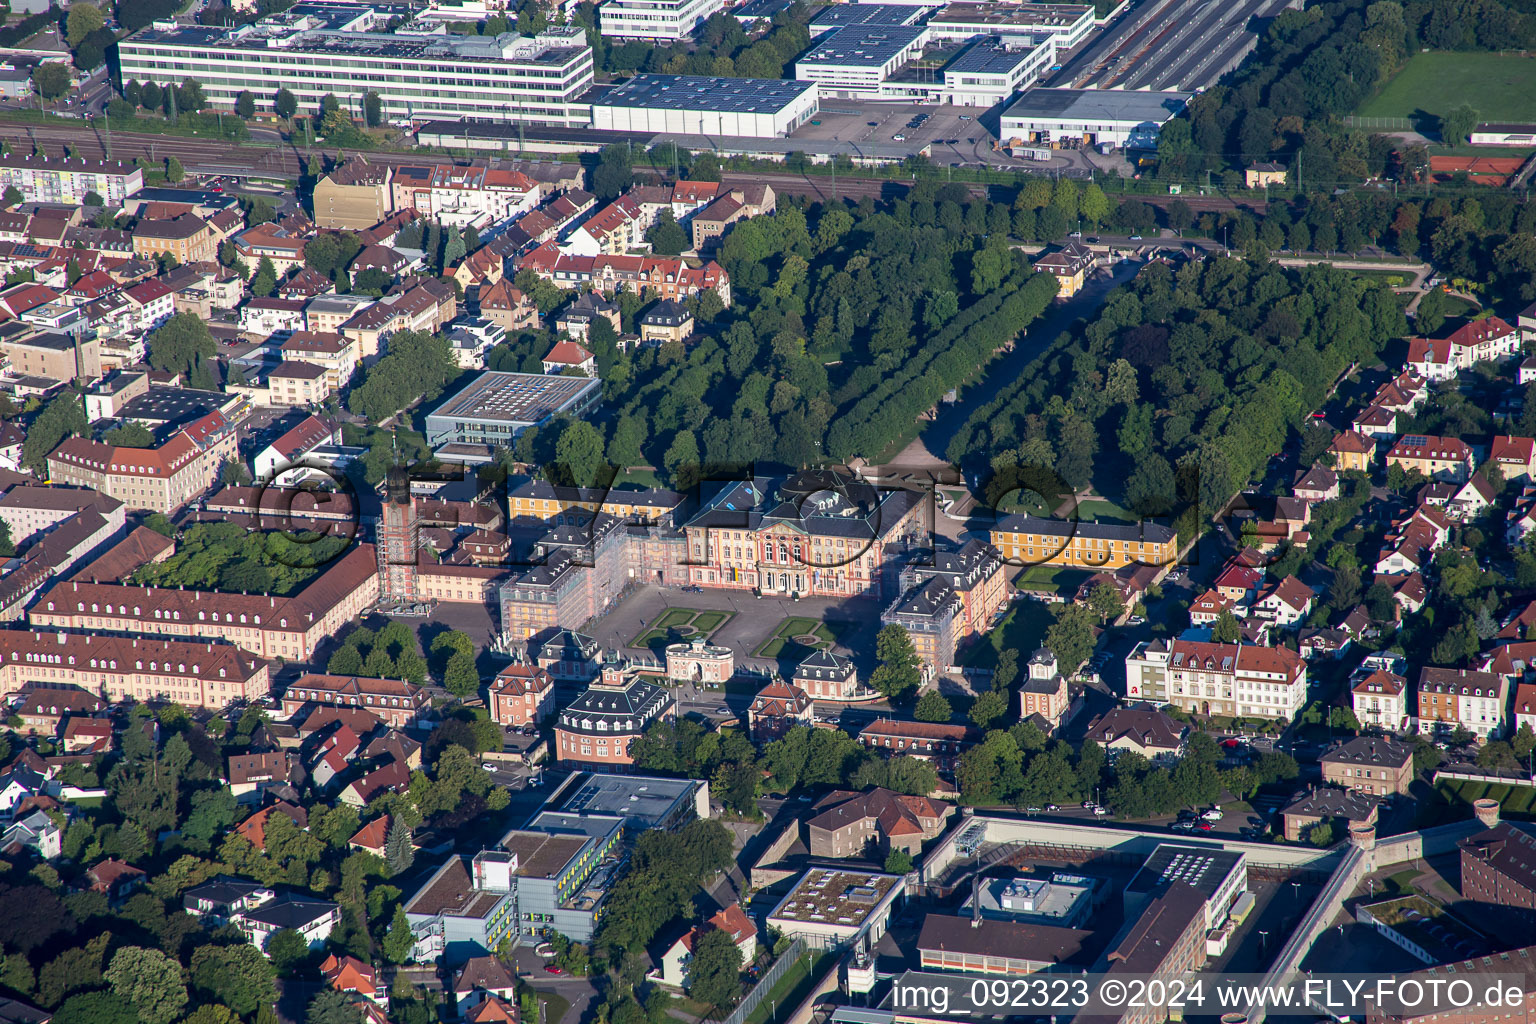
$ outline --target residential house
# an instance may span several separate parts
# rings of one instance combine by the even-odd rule
[[[384,1005],[388,1000],[387,991],[380,986],[376,970],[372,965],[352,956],[331,953],[320,965],[321,975],[328,986],[340,992],[352,994],[377,1004]]]
[[[265,850],[268,825],[275,815],[285,816],[301,831],[308,828],[308,813],[303,807],[282,801],[278,801],[257,811],[236,826],[235,833],[246,839],[259,850]]]
[[[257,949],[265,953],[273,935],[282,930],[295,930],[310,949],[317,949],[324,945],[341,918],[339,905],[330,901],[292,895],[283,895],[237,914],[231,919]]]
[[[1452,485],[1455,489],[1444,506],[1447,515],[1455,521],[1464,523],[1473,519],[1491,506],[1497,497],[1497,491],[1482,471],[1477,471],[1465,482],[1458,486]]]
[[[1470,446],[1458,438],[1448,438],[1430,435],[1404,435],[1398,439],[1389,451],[1387,457],[1388,466],[1399,465],[1405,473],[1418,472],[1427,479],[1464,483],[1471,475],[1474,464],[1474,456]]]
[[[270,260],[280,280],[304,264],[305,239],[279,224],[268,222],[248,228],[234,237],[233,241],[239,257],[255,272],[263,258]]]
[[[207,918],[210,925],[214,927],[275,898],[275,890],[256,882],[227,875],[220,875],[211,880],[186,890],[183,896],[183,911],[194,917]]]
[[[747,711],[748,730],[754,742],[761,744],[779,738],[791,728],[798,725],[810,725],[813,721],[814,702],[802,688],[780,680],[774,680],[758,691]]]
[[[1307,502],[1319,502],[1337,499],[1339,495],[1339,475],[1332,469],[1319,463],[1307,470],[1296,474],[1292,486],[1292,495]]]
[[[1261,161],[1249,165],[1244,172],[1245,187],[1251,189],[1266,188],[1271,185],[1282,185],[1286,183],[1287,177],[1287,169],[1283,164],[1272,162],[1265,162]]]
[[[478,303],[479,315],[509,332],[538,329],[540,318],[538,309],[529,297],[512,285],[510,279],[505,278],[488,285],[482,284],[478,290]]]
[[[1211,589],[1196,597],[1190,605],[1188,611],[1191,624],[1196,626],[1209,625],[1217,621],[1225,614],[1244,615],[1247,609],[1215,589]]]
[[[1292,625],[1302,620],[1310,611],[1316,594],[1296,576],[1288,576],[1267,587],[1255,602],[1254,614],[1267,619],[1282,627]]]
[[[1371,405],[1358,414],[1352,424],[1353,432],[1375,441],[1391,441],[1396,437],[1399,412],[1381,405]]]
[[[1512,709],[1513,717],[1511,727],[1512,734],[1520,731],[1525,726],[1536,732],[1536,683],[1520,682],[1516,688]]]
[[[1341,472],[1352,471],[1369,472],[1375,457],[1376,443],[1372,436],[1358,428],[1354,430],[1346,431],[1337,434],[1327,450],[1334,458],[1334,468]]]
[[[1378,669],[1352,683],[1351,690],[1353,711],[1357,720],[1363,725],[1393,731],[1405,728],[1408,722],[1407,681],[1401,676],[1384,669]]]
[[[1489,454],[1489,462],[1498,467],[1506,481],[1523,479],[1529,476],[1536,465],[1536,439],[1503,435],[1492,438]]]
[[[662,300],[641,316],[639,324],[641,343],[651,344],[682,343],[694,334],[694,317],[682,303],[672,300]]]
[[[1034,270],[1051,274],[1058,282],[1057,298],[1070,298],[1083,288],[1088,271],[1094,266],[1096,258],[1090,249],[1073,239],[1059,248],[1038,257],[1034,262]]]
[[[143,885],[147,878],[146,872],[115,858],[107,858],[86,871],[86,879],[89,883],[91,891],[107,896],[108,900],[115,904]]]
[[[689,970],[695,945],[706,933],[717,930],[729,934],[741,955],[741,963],[744,968],[756,959],[758,949],[756,925],[737,902],[718,911],[703,924],[690,929],[662,954],[659,971],[654,975],[663,985],[685,989],[689,987]]]
[[[607,320],[616,336],[621,332],[621,317],[618,305],[596,292],[586,290],[556,316],[555,325],[556,333],[564,333],[578,341],[585,341],[593,321],[598,318]]]
[[[1496,315],[1468,322],[1446,338],[1432,339],[1418,337],[1411,339],[1407,365],[1427,380],[1445,380],[1479,362],[1500,360],[1517,354],[1520,347],[1520,335],[1516,329]]]
[[[388,165],[373,165],[362,157],[354,157],[317,180],[313,190],[313,208],[317,226],[324,229],[361,230],[373,227],[385,218],[391,210],[390,169]]]
[[[1130,750],[1152,761],[1174,761],[1183,754],[1189,731],[1189,727],[1173,719],[1151,704],[1137,703],[1111,708],[1088,725],[1084,738],[1096,742],[1114,757],[1114,752]]]
[[[511,970],[496,956],[476,956],[467,960],[459,972],[454,984],[454,993],[460,1015],[467,1015],[472,1008],[491,997],[516,1002],[517,992],[517,979]]]
[[[284,750],[232,755],[228,758],[226,774],[231,791],[239,803],[261,804],[267,789],[289,785],[291,772],[288,753]]]
[[[595,356],[577,343],[567,340],[561,340],[556,343],[542,361],[542,373],[554,375],[573,371],[588,377],[597,376]]]

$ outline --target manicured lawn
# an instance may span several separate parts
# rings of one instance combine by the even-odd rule
[[[815,649],[828,647],[836,640],[836,633],[825,623],[811,617],[795,616],[782,620],[765,642],[754,651],[754,657],[777,658],[792,657],[796,664]],[[816,636],[817,642],[813,644],[796,638]]]
[[[1024,663],[1033,652],[1041,646],[1047,629],[1054,620],[1046,605],[1039,601],[1027,600],[1014,603],[1013,608],[998,626],[988,633],[983,640],[971,646],[964,655],[964,663],[971,667],[991,669],[995,666],[999,652],[1008,647],[1020,651],[1020,672],[1024,671]]]
[[[1427,114],[1437,119],[1465,102],[1475,108],[1483,121],[1529,121],[1536,108],[1536,59],[1471,52],[1434,52],[1414,54],[1400,71],[1356,112],[1359,116],[1421,119]]]
[[[802,954],[802,955],[769,992],[767,996],[753,1012],[746,1017],[746,1024],[773,1024],[786,1019],[808,995],[827,964],[830,953]]]
[[[1456,780],[1443,780],[1438,789],[1452,809],[1468,806],[1475,800],[1485,797],[1499,801],[1502,813],[1522,817],[1532,816],[1532,810],[1536,803],[1536,786]]]
[[[1038,565],[1027,568],[1016,578],[1015,585],[1021,590],[1070,596],[1076,593],[1078,588],[1093,574],[1087,570],[1068,567]]]
[[[648,648],[659,655],[667,645],[681,640],[707,637],[732,617],[731,612],[683,608],[671,608],[663,612],[630,642],[628,646]]]
[[[1005,496],[999,503],[998,512],[1006,514],[1017,514],[1022,513],[1040,517],[1047,517],[1051,515],[1051,511],[1036,492],[1030,491],[1014,491]]]
[[[1100,498],[1094,498],[1077,503],[1077,519],[1082,522],[1100,522],[1133,523],[1138,521],[1138,517],[1133,513],[1108,500]],[[1069,506],[1064,506],[1063,512],[1071,511]]]

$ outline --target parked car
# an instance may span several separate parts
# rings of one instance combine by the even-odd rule
[[[484,762],[481,766],[484,771],[491,772],[495,772],[499,770],[497,765],[489,762]]]
[[[553,964],[546,964],[543,969],[547,973],[554,975],[560,975],[564,973],[563,969]]]
[[[892,136],[893,141],[902,142],[906,141],[906,135],[898,132]]]
[[[1224,816],[1223,812],[1218,808],[1213,808],[1202,813],[1202,818],[1208,822],[1213,822],[1222,820]]]
[[[1056,812],[1060,810],[1060,806],[1053,803],[1047,803],[1044,808],[1046,812]]]
[[[1207,821],[1200,821],[1194,825],[1194,829],[1204,832],[1208,832],[1214,830],[1214,823]]]
[[[1107,809],[1101,805],[1095,805],[1092,809],[1094,816],[1103,816],[1108,814]]]

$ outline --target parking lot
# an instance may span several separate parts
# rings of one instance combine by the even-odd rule
[[[995,116],[985,125],[982,119],[989,108],[946,105],[877,102],[828,98],[813,120],[820,124],[808,122],[794,132],[792,138],[818,142],[843,142],[851,144],[857,154],[861,146],[902,146],[915,152],[926,146],[931,146],[931,158],[938,164],[987,164],[1010,160],[993,152],[995,132],[988,124],[996,124]],[[927,117],[921,125],[913,126],[909,123],[920,114]],[[1064,157],[1060,162],[1064,166],[1070,161]]]

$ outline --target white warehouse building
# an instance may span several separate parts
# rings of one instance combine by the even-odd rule
[[[1088,143],[1119,147],[1154,148],[1163,124],[1179,114],[1193,94],[1186,92],[1153,92],[1126,90],[1067,89],[1034,88],[1028,90],[1002,113],[1000,121],[1000,138],[1005,146],[1014,141],[1023,143],[1052,141],[1065,137],[1078,137]]]
[[[819,109],[819,90],[815,83],[801,81],[638,74],[592,103],[592,129],[664,134],[726,136],[758,138],[783,137],[813,117]]]
[[[598,25],[600,33],[606,38],[646,40],[661,42],[680,41],[688,38],[713,14],[723,10],[724,0],[605,0],[598,9]]]
[[[795,63],[795,78],[800,81],[812,81],[821,84],[823,95],[850,98],[874,98],[880,94],[882,85],[896,72],[922,53],[929,31],[924,27],[884,25],[849,25],[824,36]]]
[[[361,119],[365,92],[378,93],[386,119],[467,119],[584,128],[591,114],[580,98],[594,83],[592,51],[579,27],[554,27],[531,39],[509,32],[493,37],[458,36],[424,28],[414,31],[409,22],[388,32],[390,21],[411,15],[410,7],[329,2],[306,2],[252,24],[230,28],[157,22],[116,44],[122,81],[180,82],[193,78],[203,85],[208,107],[230,112],[243,91],[253,94],[259,110],[270,111],[279,88],[292,92],[302,113],[316,112],[325,96],[334,95],[346,112]]]
[[[1018,2],[1011,0],[984,3],[962,0],[943,7],[927,22],[932,39],[964,39],[979,35],[1023,35],[1050,42],[1056,49],[1071,49],[1085,40],[1095,27],[1094,6],[1088,5]]]

